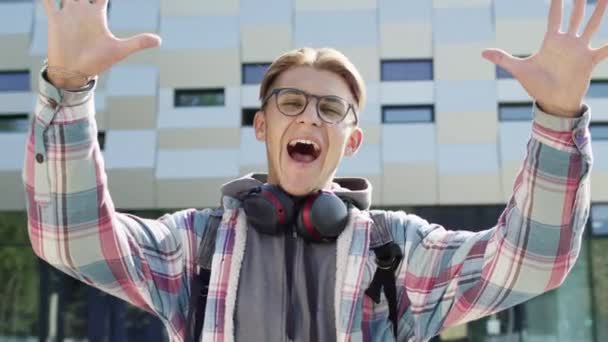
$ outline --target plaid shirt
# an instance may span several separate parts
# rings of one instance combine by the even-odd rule
[[[576,260],[589,210],[589,176],[592,159],[588,127],[590,115],[588,110],[579,118],[568,119],[545,114],[535,107],[535,117],[525,159],[514,184],[513,194],[495,227],[481,232],[451,231],[404,212],[393,212],[390,223],[394,239],[403,249],[404,259],[397,272],[399,324],[399,341],[425,341],[445,328],[479,318],[515,305],[560,285]],[[172,341],[183,341],[191,280],[194,273],[197,249],[211,209],[187,209],[152,220],[116,212],[108,191],[103,159],[96,138],[93,95],[94,83],[87,90],[80,92],[59,91],[41,77],[39,99],[27,142],[23,176],[27,200],[29,235],[34,252],[55,267],[76,278],[155,314],[164,322]],[[377,304],[364,294],[377,267],[369,247],[371,221],[366,214],[355,210],[350,224],[337,241],[336,324],[338,341],[393,341],[386,300]],[[212,264],[212,271],[202,338],[206,341],[233,341],[233,321],[239,272],[245,245],[246,219],[238,199],[224,198],[225,213],[219,228]]]

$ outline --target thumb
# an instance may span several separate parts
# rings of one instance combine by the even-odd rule
[[[514,57],[502,50],[498,49],[485,49],[482,53],[482,57],[504,69],[510,73],[515,77],[517,77],[520,71],[521,67],[521,63],[522,59]]]
[[[125,58],[132,54],[145,49],[152,48],[160,46],[162,41],[160,37],[156,34],[144,33],[125,39],[121,39],[121,43],[120,56],[121,59]]]

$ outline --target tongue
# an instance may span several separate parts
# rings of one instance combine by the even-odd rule
[[[313,161],[314,159],[314,157],[312,155],[308,154],[304,154],[296,152],[292,152],[291,156],[295,161],[299,162],[303,162],[308,163]]]

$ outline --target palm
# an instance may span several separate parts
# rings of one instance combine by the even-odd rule
[[[539,51],[528,58],[522,59],[513,57],[500,50],[488,49],[482,53],[484,57],[506,69],[514,75],[533,99],[537,101],[542,108],[551,113],[572,116],[579,113],[595,66],[608,56],[608,47],[594,49],[590,47],[590,41],[593,34],[597,31],[606,8],[608,0],[600,0],[592,17],[581,35],[577,34],[584,16],[586,0],[576,0],[568,31],[560,32],[559,28],[562,16],[562,0],[552,0],[549,18],[548,29]]]
[[[152,34],[143,34],[127,39],[120,39],[115,37],[108,28],[106,11],[108,0],[96,0],[92,2],[85,0],[78,1],[70,0],[63,1],[64,7],[60,10],[55,8],[52,0],[43,0],[49,21],[48,26],[48,65],[87,75],[98,75],[129,55],[143,49],[156,46],[160,43],[160,38]]]

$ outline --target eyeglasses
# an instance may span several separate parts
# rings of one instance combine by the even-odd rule
[[[262,109],[271,97],[275,95],[276,104],[279,111],[286,116],[297,116],[303,113],[310,102],[310,98],[314,98],[317,100],[316,107],[317,114],[321,120],[329,124],[336,124],[342,122],[351,110],[355,118],[355,126],[358,125],[358,117],[356,112],[354,106],[341,97],[332,95],[321,96],[310,94],[301,90],[293,88],[274,88],[262,102]]]

